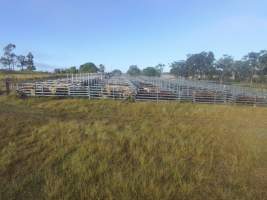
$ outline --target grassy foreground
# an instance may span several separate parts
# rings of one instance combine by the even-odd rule
[[[267,199],[267,109],[263,108],[167,103],[131,103],[111,101],[103,101],[75,100],[37,99],[19,100],[14,97],[0,96],[0,199],[139,199],[173,199],[206,200],[213,199],[237,200]]]

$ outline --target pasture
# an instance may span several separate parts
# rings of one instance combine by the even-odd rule
[[[0,199],[140,199],[188,199],[192,200],[205,199],[225,199],[262,200],[267,199],[267,108],[241,106],[209,105],[203,105],[187,103],[165,102],[139,102],[135,103],[107,100],[69,99],[41,98],[32,98],[21,100],[14,96],[0,96]]]

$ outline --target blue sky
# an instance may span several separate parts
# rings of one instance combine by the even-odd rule
[[[132,64],[138,64],[141,68],[162,63],[168,64],[176,60],[186,59],[186,54],[210,50],[214,52],[217,58],[224,54],[231,54],[237,59],[250,51],[258,51],[262,49],[267,49],[267,0],[223,0],[219,1],[211,0],[74,0],[0,0],[0,48],[11,42],[17,45],[16,53],[25,54],[31,50],[35,56],[35,61],[50,70],[55,67],[65,67],[82,64],[89,61],[105,65],[108,70],[119,68],[125,71]]]

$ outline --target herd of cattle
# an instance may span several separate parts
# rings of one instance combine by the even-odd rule
[[[249,95],[242,93],[233,94],[233,92],[226,90],[218,90],[220,91],[205,88],[198,86],[168,84],[168,87],[163,87],[155,82],[143,79],[122,77],[103,77],[97,76],[93,78],[79,78],[74,80],[70,78],[66,79],[39,82],[29,83],[22,83],[18,85],[17,91],[22,96],[59,96],[68,97],[66,96],[74,97],[101,98],[124,99],[131,98],[137,100],[152,100],[156,101],[167,100],[174,100],[184,102],[209,103],[225,103],[238,104],[263,105],[267,105],[267,100],[266,96]]]

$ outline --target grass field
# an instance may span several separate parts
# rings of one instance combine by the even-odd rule
[[[13,96],[0,96],[0,199],[135,199],[161,199],[218,200],[222,199],[229,200],[263,200],[267,198],[267,108],[261,108],[208,105],[200,105],[169,103],[134,103],[111,101],[90,101],[86,99],[44,99],[40,98],[24,100],[20,100]]]
[[[15,72],[11,73],[5,72],[0,72],[0,80],[3,80],[8,77],[18,81],[21,80],[35,79],[46,78],[51,77],[52,75],[51,73],[37,72]]]

